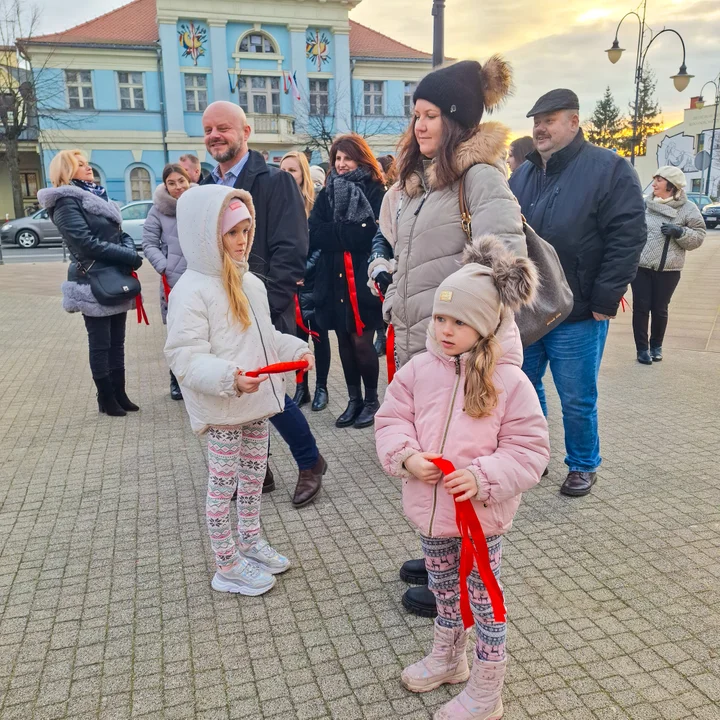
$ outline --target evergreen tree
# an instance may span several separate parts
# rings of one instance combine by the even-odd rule
[[[612,149],[618,147],[623,126],[623,120],[620,109],[616,104],[609,86],[608,86],[602,99],[596,103],[594,112],[587,124],[587,133],[589,141],[601,147]]]
[[[635,152],[637,156],[644,156],[646,152],[647,137],[656,134],[663,128],[659,118],[661,109],[655,95],[657,81],[654,73],[649,67],[644,69],[641,78],[638,99],[637,127],[635,141]],[[629,155],[633,143],[632,134],[632,120],[636,104],[632,100],[629,104],[630,114],[626,126],[629,131],[627,135],[626,148]]]

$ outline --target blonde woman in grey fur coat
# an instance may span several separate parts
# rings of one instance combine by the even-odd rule
[[[162,177],[163,183],[157,187],[153,197],[153,206],[149,213],[143,228],[143,249],[145,256],[161,277],[160,290],[160,299],[162,320],[166,325],[169,292],[186,270],[186,262],[179,244],[176,214],[177,201],[185,191],[194,186],[186,170],[180,164],[169,164],[164,167]],[[182,400],[182,393],[176,378],[170,370],[170,382],[171,396],[173,400]]]
[[[633,299],[633,329],[638,363],[650,365],[663,359],[662,345],[668,322],[668,309],[673,294],[679,282],[686,252],[700,247],[706,236],[706,227],[698,207],[687,198],[685,191],[686,181],[684,173],[677,167],[665,166],[658,169],[653,180],[651,193],[646,199],[646,217],[648,238],[641,255],[637,276],[632,283]],[[648,339],[648,325],[651,333]]]

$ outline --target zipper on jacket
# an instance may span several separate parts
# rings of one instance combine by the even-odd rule
[[[265,359],[265,364],[266,366],[270,364],[261,328],[253,307],[248,297],[248,304],[252,312],[261,342]],[[278,404],[279,410],[282,414],[284,410],[284,401],[282,404],[277,395],[272,379],[269,376],[268,381],[270,382],[273,393]]]
[[[446,442],[449,429],[451,423],[453,410],[461,377],[461,367],[460,356],[455,356],[455,369],[456,379],[450,403],[448,415],[439,452],[442,456]],[[437,503],[437,482],[433,490],[433,502],[429,526],[428,536],[432,538],[432,529]]]
[[[421,178],[425,192],[417,209],[414,214],[414,220],[412,225],[408,243],[407,258],[408,266],[405,278],[405,298],[407,303],[408,295],[408,291],[410,268],[411,249],[416,225],[419,218],[419,214],[426,200],[430,193],[430,190],[426,188],[424,178]],[[406,315],[406,323],[409,327],[406,327],[406,352],[408,356],[410,353],[409,344],[410,332],[409,321]]]
[[[670,245],[671,240],[668,236],[665,241],[660,261],[658,268],[658,271],[663,271],[666,263]]]

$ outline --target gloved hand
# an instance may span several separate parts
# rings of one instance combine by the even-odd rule
[[[392,284],[392,276],[388,272],[382,271],[374,278],[380,289],[384,296],[385,295],[389,286]]]
[[[682,226],[666,223],[661,226],[661,231],[664,236],[669,238],[676,239],[680,238],[683,235],[684,229]]]
[[[142,265],[143,263],[143,259],[140,255],[136,253],[134,262],[132,263],[133,270],[137,271]]]

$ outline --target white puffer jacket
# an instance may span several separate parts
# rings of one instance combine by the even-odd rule
[[[249,192],[215,185],[190,188],[178,201],[177,214],[180,245],[188,268],[173,288],[169,298],[168,335],[165,350],[167,360],[181,387],[193,431],[201,435],[211,426],[241,425],[269,417],[284,410],[285,382],[282,375],[272,375],[261,385],[257,393],[237,395],[234,385],[237,369],[252,370],[274,363],[294,361],[310,351],[308,345],[296,337],[278,332],[272,325],[266,289],[260,278],[245,270],[243,276],[243,289],[250,303],[252,324],[245,332],[231,319],[227,295],[222,283],[221,216],[233,198],[240,198],[249,208],[253,221],[246,256],[250,254],[255,226],[255,211]]]

